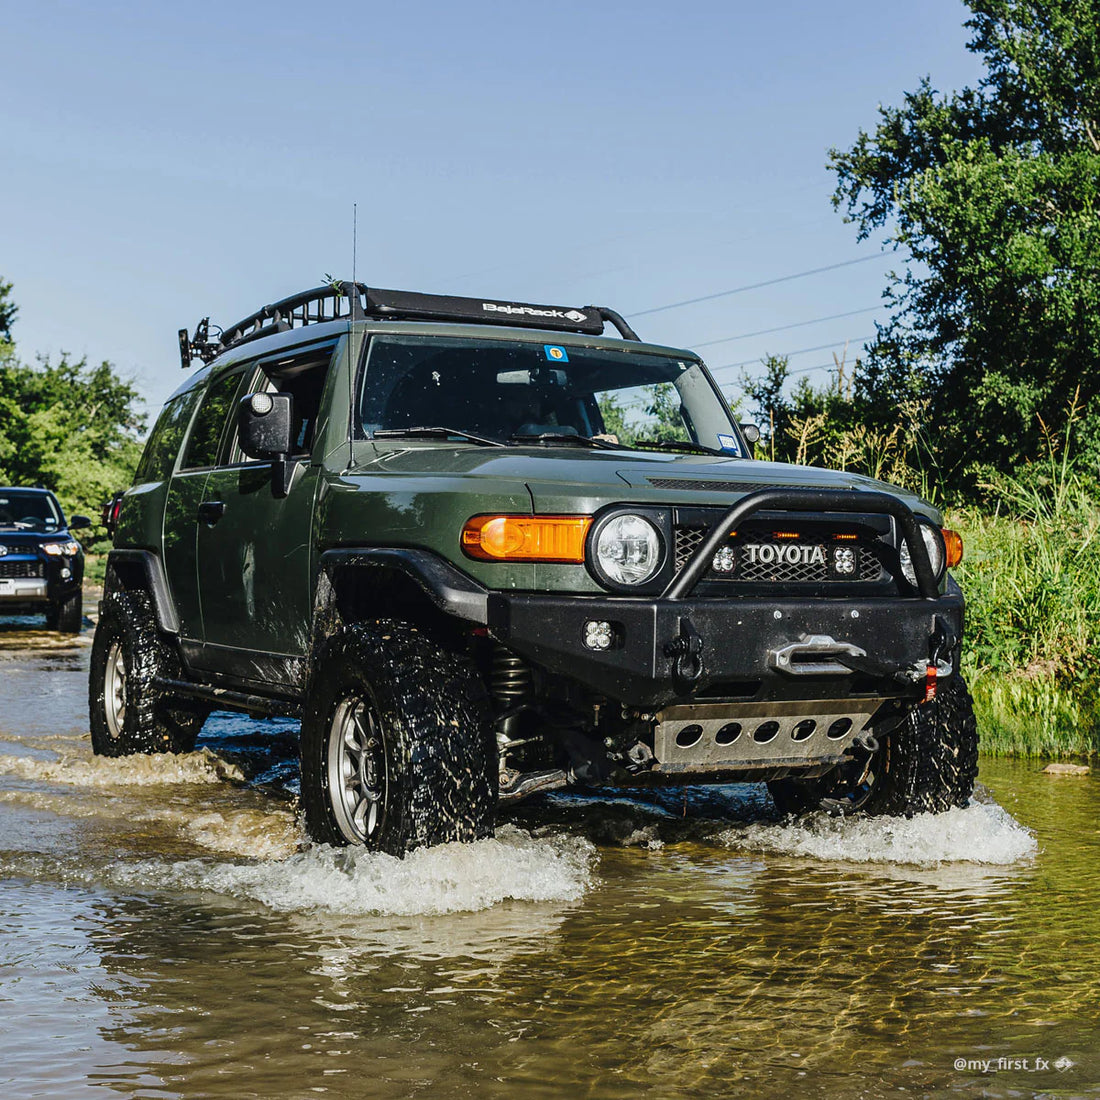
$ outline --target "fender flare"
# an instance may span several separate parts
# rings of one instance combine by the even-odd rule
[[[113,567],[117,577],[121,575],[117,567],[122,566],[124,572],[140,571],[154,605],[158,626],[163,632],[175,635],[179,634],[179,621],[160,557],[151,551],[136,549],[114,549],[109,552],[107,562],[108,576]]]
[[[384,569],[399,572],[414,581],[436,607],[445,614],[478,625],[487,625],[488,619],[489,591],[445,560],[428,551],[408,548],[373,547],[330,549],[320,556],[321,577],[327,577],[331,585],[335,572],[344,569]],[[327,585],[318,584],[318,600]]]

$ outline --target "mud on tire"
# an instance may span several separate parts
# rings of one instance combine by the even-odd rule
[[[146,591],[110,591],[103,600],[93,644],[89,680],[89,705],[92,746],[96,754],[115,757],[139,753],[192,751],[208,711],[163,694],[152,685],[156,676],[172,676],[177,672],[176,658],[159,632],[151,600]]]
[[[800,814],[821,808],[840,813],[861,812],[871,815],[911,816],[921,813],[936,813],[968,805],[978,768],[978,737],[972,698],[961,675],[955,674],[941,686],[935,701],[912,709],[902,725],[880,739],[880,750],[872,757],[862,782],[854,782],[839,771],[814,780],[784,779],[767,784],[777,808],[782,813]]]
[[[439,645],[412,626],[391,620],[350,625],[327,643],[318,660],[302,724],[301,747],[301,798],[307,830],[315,841],[337,845],[360,844],[399,856],[413,849],[453,841],[470,841],[492,835],[496,800],[497,762],[485,688],[470,660]]]

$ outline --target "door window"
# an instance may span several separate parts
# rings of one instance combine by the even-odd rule
[[[259,371],[247,392],[288,393],[292,398],[294,421],[292,431],[292,457],[307,457],[311,455],[334,346],[329,345],[322,348],[313,348],[300,356],[261,363]],[[231,428],[231,445],[226,450],[226,463],[231,464],[246,463],[250,461],[238,448],[235,422]]]
[[[186,425],[200,391],[193,389],[166,404],[150,435],[135,473],[134,484],[163,480],[171,474]]]
[[[185,454],[181,463],[181,469],[199,469],[211,467],[216,464],[220,442],[230,417],[236,420],[236,404],[235,399],[243,377],[242,372],[236,372],[215,380],[208,388],[193,423]]]

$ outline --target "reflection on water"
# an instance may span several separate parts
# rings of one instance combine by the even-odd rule
[[[1032,765],[982,761],[983,798],[965,811],[910,821],[779,820],[759,787],[548,798],[515,810],[494,840],[419,853],[407,861],[307,846],[295,813],[294,726],[216,715],[194,754],[179,760],[94,761],[85,734],[86,638],[42,648],[28,630],[19,646],[0,642],[0,1082],[4,1097],[71,1097],[104,1085],[116,1095],[200,1097],[700,1096],[1080,1095],[1100,1089],[1100,918],[1100,785],[1095,778],[1052,780]],[[997,1068],[997,1058],[1030,1060],[1030,1069]]]

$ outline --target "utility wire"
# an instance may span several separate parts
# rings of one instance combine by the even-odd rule
[[[878,305],[862,309],[839,313],[823,317],[732,336],[689,344],[688,346],[695,349],[746,339],[752,337],[786,331],[838,319],[850,317],[876,311],[881,307]]]
[[[846,344],[861,344],[874,338],[873,334],[867,337],[857,338],[847,338],[843,340],[836,340],[817,346],[775,354],[773,358],[788,358],[796,355],[833,348]],[[749,366],[759,362],[759,356],[755,359],[711,368],[711,374],[726,370]],[[789,373],[801,373],[793,371]]]
[[[817,274],[822,273],[884,257],[889,253],[879,253],[799,272],[691,299],[663,305],[627,315],[630,319],[685,306],[713,300]]]
[[[836,368],[835,362],[829,362],[827,363],[820,363],[810,367],[800,368],[798,370],[788,371],[787,377],[805,374],[813,371]],[[725,383],[727,392],[739,391],[740,387],[735,384]]]

